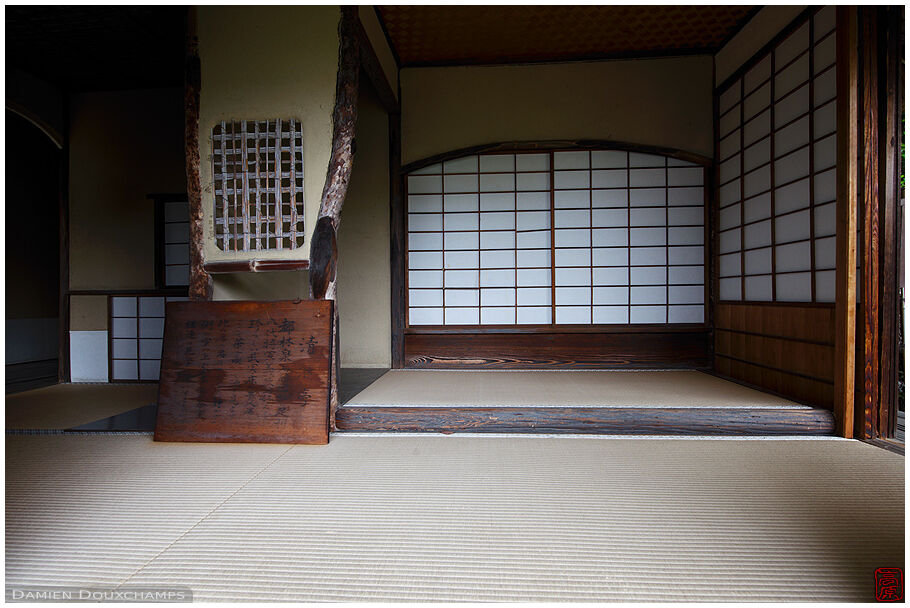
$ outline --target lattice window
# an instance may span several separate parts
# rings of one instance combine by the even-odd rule
[[[469,156],[415,170],[407,178],[408,224],[408,325],[566,325],[704,323],[705,290],[704,253],[704,168],[684,160],[621,150],[576,150]]]
[[[217,246],[224,251],[243,251],[297,249],[304,241],[303,147],[300,121],[279,119],[272,121],[248,121],[222,122],[213,128],[213,168],[215,187],[214,224]]]
[[[725,301],[833,302],[835,298],[836,140],[836,17],[834,7],[824,7],[807,20],[742,75],[719,92],[718,142],[719,174],[718,199],[718,244],[719,298]]]

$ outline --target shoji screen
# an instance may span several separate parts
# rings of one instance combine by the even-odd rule
[[[148,381],[155,382],[159,380],[160,364],[165,318],[165,302],[186,301],[187,297],[159,296],[137,295],[118,295],[110,297],[110,378],[112,382],[135,381]]]
[[[744,74],[719,92],[718,123],[719,190],[718,242],[719,300],[728,301],[834,302],[835,285],[835,257],[836,131],[835,8],[826,6],[779,43]]]
[[[474,155],[440,163],[410,173],[407,178],[408,325],[491,325],[703,324],[705,319],[704,214],[704,167],[666,156],[616,150],[571,150]]]

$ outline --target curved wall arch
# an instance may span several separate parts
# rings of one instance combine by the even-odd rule
[[[433,164],[476,154],[490,154],[498,152],[509,153],[560,150],[617,150],[665,156],[708,167],[712,166],[713,159],[698,153],[680,149],[623,141],[592,139],[579,139],[577,140],[515,141],[514,142],[504,141],[493,142],[451,150],[413,161],[401,167],[401,174],[407,174]]]
[[[58,149],[62,149],[65,140],[64,119],[64,103],[62,93],[55,87],[41,80],[14,68],[8,68],[6,75],[6,92],[5,105],[6,109],[14,112],[30,122],[51,139]]]

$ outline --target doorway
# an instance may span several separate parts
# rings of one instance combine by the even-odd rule
[[[17,392],[56,383],[58,374],[60,269],[60,217],[59,208],[61,183],[59,170],[62,153],[47,135],[29,121],[12,111],[6,110],[6,235],[5,239],[6,269],[6,393]]]

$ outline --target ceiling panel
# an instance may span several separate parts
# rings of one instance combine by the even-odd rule
[[[754,14],[755,6],[537,6],[380,6],[378,11],[403,66],[508,63],[573,60],[702,52],[714,52]]]

